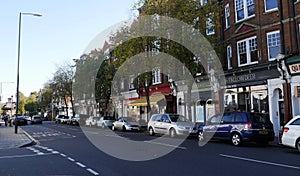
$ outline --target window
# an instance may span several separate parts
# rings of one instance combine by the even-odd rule
[[[207,0],[200,0],[200,2],[201,6],[202,6],[206,4],[207,4]]]
[[[225,5],[225,25],[226,29],[230,27],[230,10],[229,3]]]
[[[212,21],[213,17],[213,13],[210,13],[207,18],[206,23],[206,35],[211,35],[215,34],[215,28],[213,27],[215,27],[213,23],[213,19]]]
[[[300,125],[300,119],[299,119],[295,120],[295,121],[290,124],[292,125]]]
[[[255,15],[254,6],[254,0],[235,0],[235,4],[236,20],[237,22],[242,20],[246,19]]]
[[[229,46],[227,46],[227,57],[228,69],[232,69],[232,48],[229,44]]]
[[[268,52],[268,56],[269,60],[275,60],[277,55],[279,54],[281,49],[280,48],[280,35],[279,31],[273,31],[275,32],[271,32],[267,33],[267,40]]]
[[[134,75],[131,75],[129,79],[129,89],[134,89]]]
[[[258,57],[257,44],[256,37],[250,37],[252,38],[248,38],[244,40],[242,40],[237,42],[238,56],[238,65],[241,66],[257,63],[258,61]]]
[[[266,12],[274,10],[277,10],[278,8],[278,1],[276,0],[265,0],[265,10]]]
[[[152,80],[153,84],[157,84],[161,83],[161,78],[160,69],[157,67],[155,67],[152,71]]]

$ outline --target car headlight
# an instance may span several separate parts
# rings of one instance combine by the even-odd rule
[[[179,129],[184,130],[186,128],[183,126],[178,126]]]

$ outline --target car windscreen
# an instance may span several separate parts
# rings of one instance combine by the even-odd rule
[[[115,118],[111,116],[106,116],[102,119],[107,120],[115,120]]]
[[[189,122],[189,120],[185,117],[181,115],[169,115],[170,118],[172,122]]]
[[[268,115],[267,114],[251,113],[252,114],[248,114],[248,118],[249,118],[251,122],[258,123],[271,123]]]

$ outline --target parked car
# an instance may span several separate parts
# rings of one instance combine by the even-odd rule
[[[282,144],[289,147],[296,148],[300,153],[300,114],[292,119],[284,126],[282,138]]]
[[[117,121],[113,122],[112,126],[112,130],[114,131],[120,129],[118,130],[127,131],[139,131],[141,130],[139,125],[137,121],[134,118],[130,117],[119,117]]]
[[[64,117],[60,119],[60,123],[65,124],[69,124],[71,122],[71,118],[73,117],[69,116],[64,116]]]
[[[31,121],[31,116],[25,116],[27,121]]]
[[[105,128],[111,128],[113,123],[116,119],[112,116],[101,116],[103,117],[99,117],[101,118],[96,122],[98,127]]]
[[[91,127],[96,126],[96,123],[98,119],[99,121],[99,117],[91,116],[90,117],[86,119],[85,124],[87,126]]]
[[[215,115],[208,120],[204,125],[199,126],[198,131],[198,137],[199,141],[204,141],[211,138],[215,139],[224,140],[230,140],[234,146],[239,146],[243,144],[243,142],[249,141],[253,141],[262,144],[266,144],[270,141],[274,141],[274,136],[273,125],[270,120],[268,114],[258,113],[243,112],[239,112],[233,111],[235,112],[226,112],[223,114],[219,114]]]
[[[85,120],[90,116],[83,114],[75,114],[75,116],[71,118],[71,123],[69,124],[74,125],[80,125],[85,124]]]
[[[149,122],[148,123],[148,130],[150,135],[161,134],[166,134],[172,136],[170,137],[174,137],[177,135],[195,135],[197,134],[197,130],[195,124],[182,115],[176,114],[156,114],[152,115]]]
[[[17,125],[19,126],[23,125],[27,125],[28,123],[26,117],[27,116],[17,116],[17,118],[13,118],[12,120],[12,124],[15,125],[16,123],[17,120]]]
[[[57,115],[55,118],[55,123],[61,123],[61,119],[62,119],[66,116],[64,115]]]
[[[42,124],[42,116],[38,115],[35,115],[31,117],[31,124]]]

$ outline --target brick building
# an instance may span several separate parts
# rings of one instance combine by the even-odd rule
[[[220,20],[222,25],[219,30],[220,38],[224,41],[225,51],[222,56],[223,66],[227,84],[224,96],[225,109],[238,109],[246,111],[256,111],[269,113],[272,122],[277,136],[280,128],[284,124],[295,115],[300,114],[300,100],[297,95],[300,80],[297,75],[299,73],[298,64],[300,62],[299,51],[299,44],[300,5],[299,1],[269,0],[224,0],[219,3],[224,7]],[[292,73],[289,69],[292,68]]]

